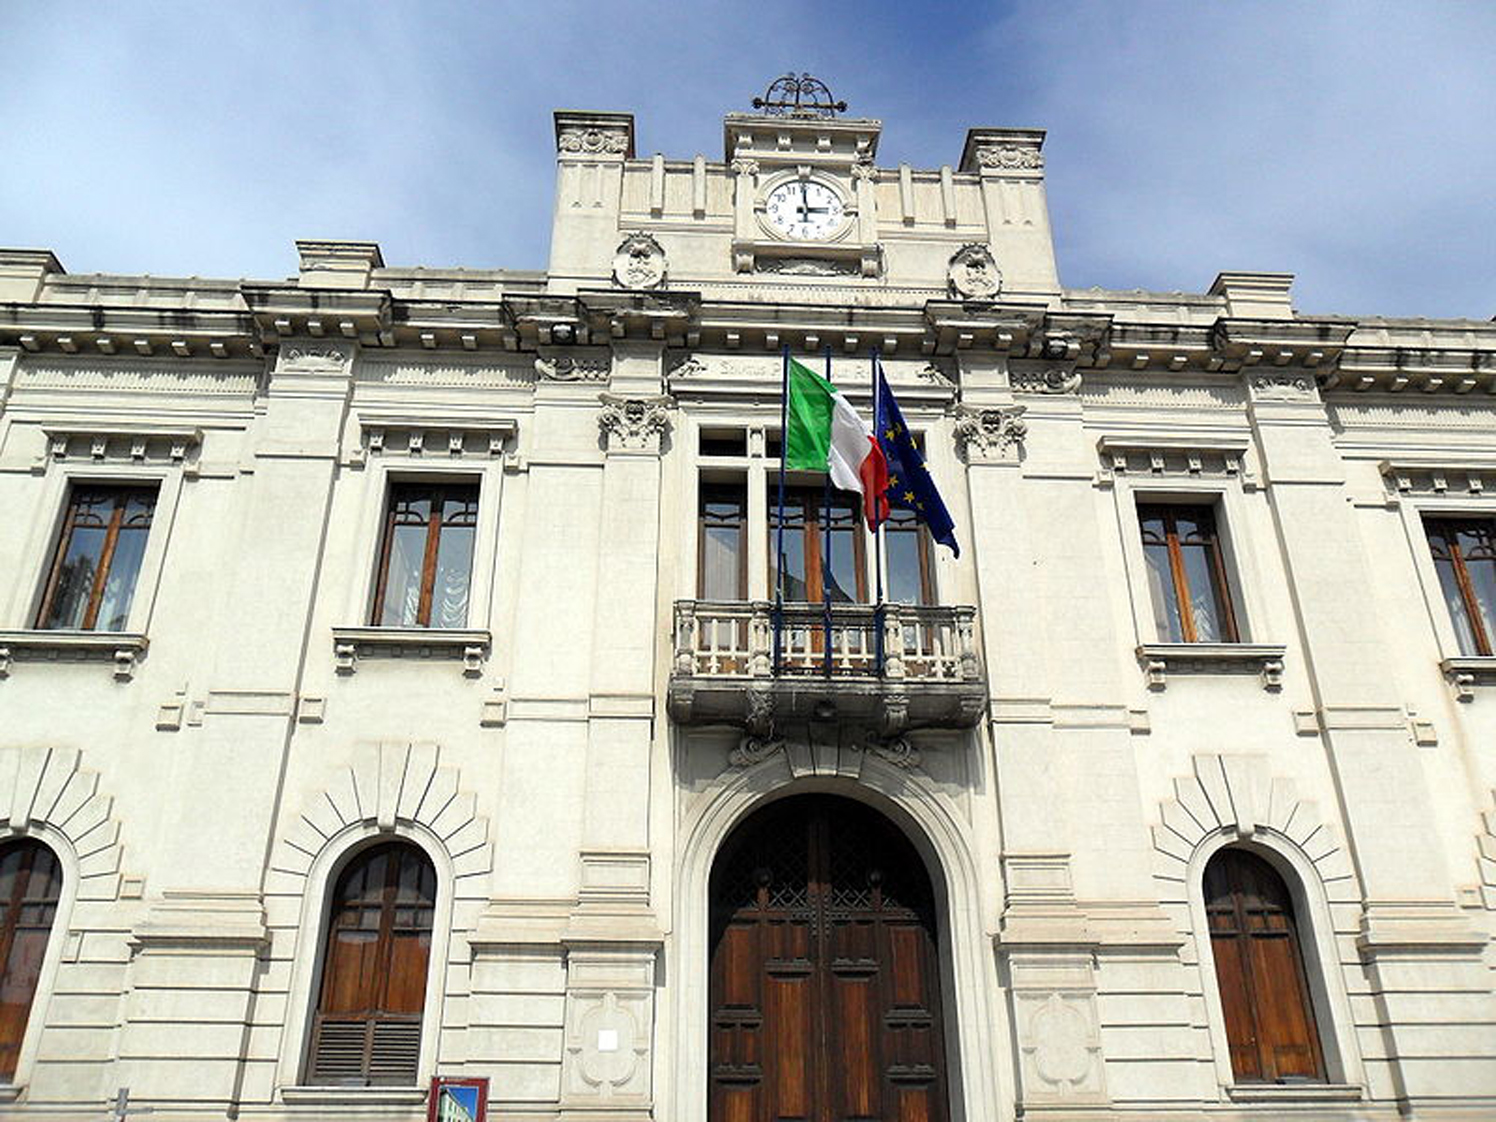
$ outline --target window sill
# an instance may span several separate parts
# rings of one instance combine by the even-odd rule
[[[391,627],[332,627],[337,672],[341,674],[353,674],[359,659],[373,657],[460,660],[466,675],[477,676],[492,644],[491,631],[479,629],[451,629]]]
[[[24,1089],[24,1085],[8,1084],[0,1084],[0,1103],[10,1103],[18,1101]]]
[[[15,661],[93,661],[112,662],[114,677],[122,681],[133,677],[137,658],[150,645],[147,637],[142,633],[69,630],[26,629],[0,631],[0,678],[8,676]]]
[[[1474,699],[1476,685],[1496,685],[1496,656],[1459,656],[1441,660],[1440,667],[1453,688],[1459,701],[1470,701]]]
[[[281,1100],[288,1105],[345,1106],[417,1105],[425,1101],[427,1093],[426,1087],[378,1086],[289,1086],[281,1088]]]
[[[1266,1084],[1241,1084],[1231,1085],[1226,1088],[1227,1095],[1234,1102],[1288,1102],[1323,1103],[1360,1101],[1364,1096],[1361,1086],[1348,1084],[1307,1083]]]
[[[1230,643],[1148,643],[1137,646],[1136,652],[1146,674],[1148,687],[1154,690],[1164,690],[1168,674],[1240,673],[1260,675],[1263,688],[1270,691],[1281,690],[1285,646],[1272,644]]]

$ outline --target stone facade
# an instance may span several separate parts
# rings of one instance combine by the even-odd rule
[[[728,115],[722,160],[638,157],[629,114],[556,113],[558,180],[551,264],[545,273],[386,267],[375,244],[303,241],[295,279],[260,283],[70,274],[46,251],[0,250],[0,806],[11,837],[37,837],[60,855],[65,883],[5,1113],[96,1119],[120,1086],[163,1118],[423,1118],[425,1088],[308,1086],[305,1063],[330,883],[347,854],[370,838],[408,837],[430,854],[439,877],[419,1073],[488,1076],[496,1118],[706,1119],[708,883],[715,848],[752,807],[785,791],[839,791],[885,810],[917,840],[940,894],[953,1118],[1490,1118],[1496,1110],[1496,659],[1461,649],[1429,551],[1425,515],[1496,516],[1496,327],[1490,323],[1299,315],[1285,274],[1222,273],[1205,294],[1071,290],[1059,285],[1046,206],[1041,131],[973,128],[954,167],[879,167],[877,120]],[[767,501],[783,345],[804,356],[831,348],[837,378],[866,410],[869,351],[876,346],[954,516],[964,551],[935,553],[933,579],[954,653],[946,685],[823,683],[801,721],[767,669]],[[1228,843],[1269,855],[1294,887],[1327,1080],[1311,1084],[1237,1084],[1228,1053],[1200,885],[1205,861]],[[369,626],[389,481],[461,478],[481,487],[465,630]],[[159,487],[156,512],[124,630],[62,633],[34,627],[69,488],[94,479]],[[1168,643],[1155,626],[1136,504],[1160,498],[1210,503],[1220,518],[1240,643]],[[745,658],[724,673],[701,660],[696,495],[711,462],[702,435],[740,433],[749,514]],[[796,177],[826,183],[846,205],[840,228],[811,243],[780,237],[764,218],[764,197]]]

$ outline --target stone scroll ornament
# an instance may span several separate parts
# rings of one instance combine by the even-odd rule
[[[990,250],[983,244],[970,243],[961,247],[950,259],[947,272],[948,282],[952,295],[961,299],[993,299],[1001,289],[1002,277]]]
[[[664,283],[667,270],[666,254],[656,239],[647,233],[639,232],[629,235],[621,242],[616,251],[613,263],[613,280],[624,288],[637,289],[656,288]]]

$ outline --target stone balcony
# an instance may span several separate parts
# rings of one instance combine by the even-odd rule
[[[889,737],[916,728],[966,729],[975,725],[988,704],[987,688],[976,651],[973,607],[832,604],[829,611],[821,604],[785,604],[776,648],[776,606],[769,601],[717,602],[682,600],[675,604],[674,653],[668,700],[671,717],[683,725],[735,725],[765,736],[777,721],[812,720],[862,723]]]

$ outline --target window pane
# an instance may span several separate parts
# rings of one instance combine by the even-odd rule
[[[1231,641],[1231,637],[1226,633],[1223,616],[1223,605],[1219,602],[1214,578],[1212,550],[1199,546],[1186,546],[1181,549],[1182,559],[1196,634],[1194,639],[1201,642],[1218,642]]]
[[[887,560],[888,584],[887,595],[891,602],[909,604],[921,604],[926,602],[920,566],[920,537],[917,531],[890,529],[885,535],[885,552]]]
[[[382,614],[378,622],[381,626],[417,626],[421,580],[425,554],[428,528],[424,521],[419,524],[395,525],[387,561],[387,570]]]
[[[122,528],[118,534],[115,547],[105,579],[99,607],[94,626],[97,631],[123,631],[126,627],[129,611],[148,537],[148,529]]]
[[[1461,654],[1468,655],[1479,655],[1478,646],[1459,586],[1453,562],[1447,556],[1441,559],[1436,556],[1435,565],[1446,606],[1454,629]]]
[[[800,495],[791,493],[786,495],[783,541],[784,561],[784,581],[782,593],[784,599],[790,601],[804,601],[809,597],[805,564],[806,508]],[[779,570],[776,552],[779,542],[777,493],[771,485],[769,497],[769,552],[771,589],[778,589]]]
[[[703,526],[701,586],[701,598],[709,600],[735,600],[742,598],[741,581],[741,554],[742,532],[737,526]]]
[[[431,626],[441,628],[462,628],[467,621],[472,556],[476,527],[471,525],[443,525],[441,530],[431,608]]]
[[[1162,642],[1183,642],[1183,635],[1181,621],[1170,564],[1168,550],[1166,544],[1145,544],[1144,551],[1147,568],[1147,576],[1156,634]]]
[[[1493,625],[1496,620],[1496,531],[1496,527],[1487,522],[1472,522],[1461,527],[1458,541],[1474,600],[1471,609],[1478,614],[1488,642],[1496,635]]]
[[[98,564],[101,558],[107,530],[101,526],[75,526],[69,538],[49,608],[42,622],[42,628],[82,628],[90,597]]]

